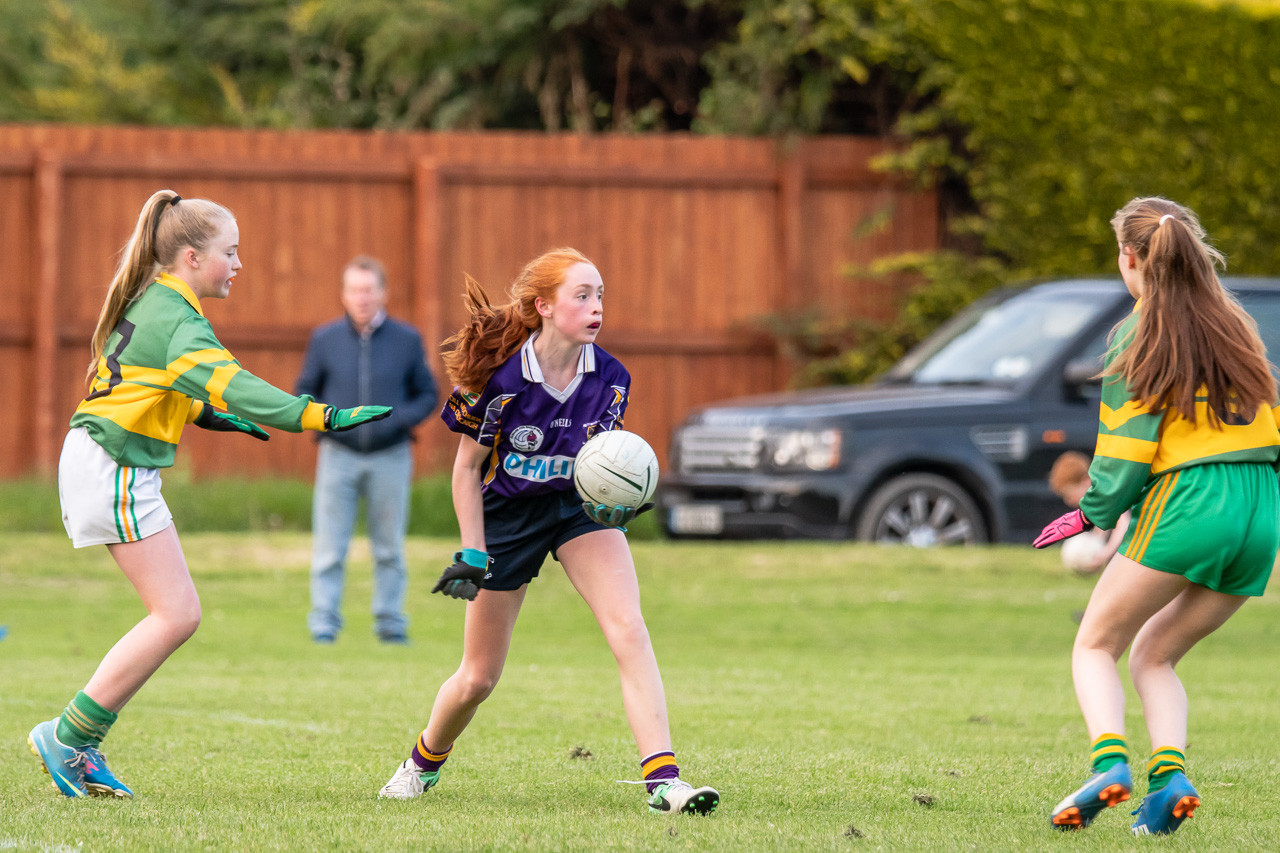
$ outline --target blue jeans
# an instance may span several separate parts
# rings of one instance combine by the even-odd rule
[[[355,525],[358,501],[363,497],[367,503],[367,524],[373,560],[372,612],[375,632],[382,637],[404,636],[409,622],[403,610],[407,582],[404,549],[413,461],[408,441],[380,451],[360,454],[332,441],[320,441],[313,499],[311,587],[312,608],[308,616],[308,626],[313,636],[336,635],[342,627],[341,607],[347,550]]]

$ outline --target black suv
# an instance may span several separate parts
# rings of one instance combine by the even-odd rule
[[[963,311],[918,346],[880,380],[865,386],[824,388],[730,400],[695,410],[674,432],[657,504],[665,531],[675,537],[846,538],[922,546],[1000,541],[1027,543],[1066,508],[1046,483],[1053,460],[1069,449],[1091,454],[1095,443],[1100,390],[1096,381],[1110,330],[1132,309],[1133,301],[1121,283],[1103,278],[1053,282],[995,292]],[[1280,352],[1280,279],[1223,279],[1257,321],[1269,352]]]

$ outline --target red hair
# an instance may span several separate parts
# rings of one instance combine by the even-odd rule
[[[552,301],[569,268],[578,263],[595,265],[579,251],[568,247],[550,250],[527,263],[509,288],[510,302],[495,308],[480,284],[469,275],[465,276],[464,300],[469,315],[466,324],[444,342],[443,360],[452,384],[469,391],[481,391],[498,367],[520,348],[533,332],[541,327],[542,319],[534,305],[538,296],[548,302]]]

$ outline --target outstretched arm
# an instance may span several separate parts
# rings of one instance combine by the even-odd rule
[[[485,541],[483,503],[481,484],[485,460],[492,450],[465,435],[460,437],[452,478],[453,501],[459,525],[462,550],[454,554],[454,564],[446,569],[432,590],[459,599],[474,600],[480,589],[489,563]]]

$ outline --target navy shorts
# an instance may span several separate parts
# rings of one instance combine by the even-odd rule
[[[487,552],[491,559],[490,568],[483,581],[483,588],[493,590],[516,590],[537,576],[548,554],[557,559],[557,549],[566,542],[590,532],[609,529],[591,520],[582,509],[582,499],[571,489],[527,498],[513,498],[486,492],[483,498],[485,537]]]

